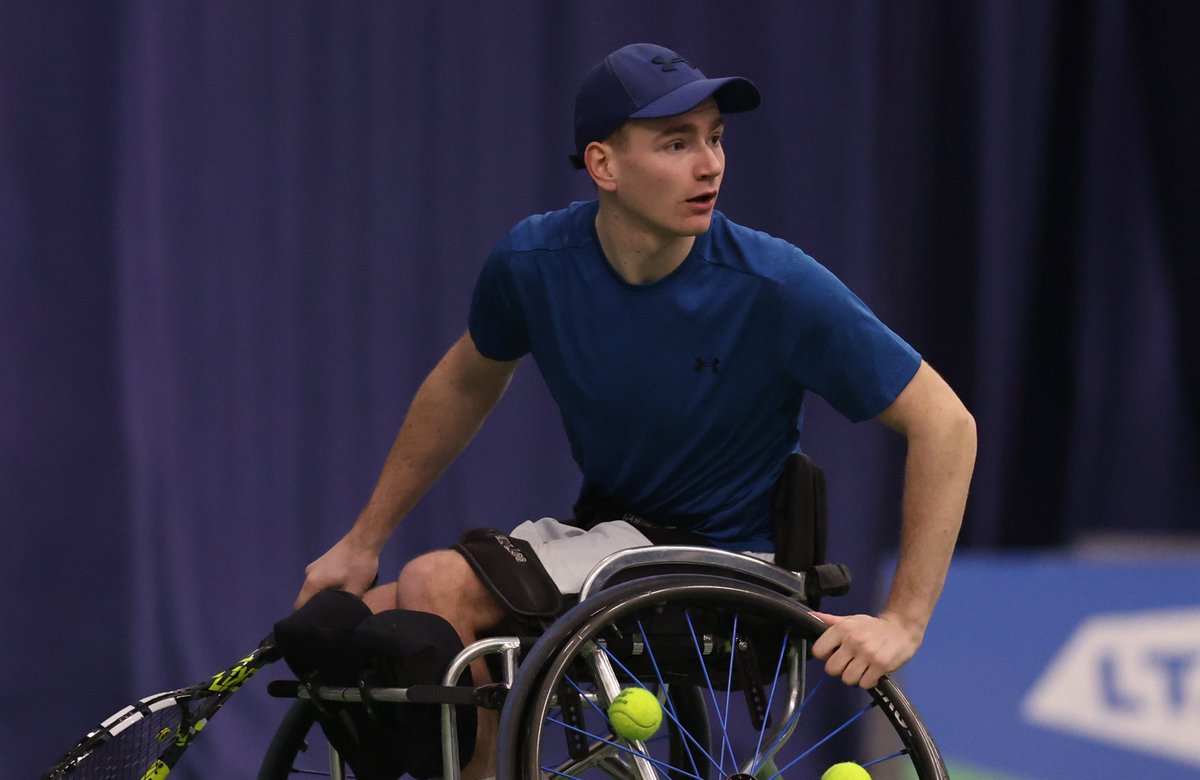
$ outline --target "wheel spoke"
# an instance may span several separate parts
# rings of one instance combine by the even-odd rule
[[[653,642],[645,633],[640,620],[636,622],[642,632],[644,648],[654,667],[656,681],[662,690],[666,692],[665,702],[668,706],[663,709],[664,715],[678,728],[680,736],[695,746],[712,764],[714,768],[719,768],[718,762],[710,755],[708,750],[693,735],[692,730],[679,719],[670,694],[670,687],[666,685],[665,681],[654,659]],[[620,659],[605,648],[606,655],[632,680],[636,681],[636,677]],[[699,777],[700,771],[690,750],[686,750],[694,774]],[[639,687],[647,687],[638,682]]]
[[[766,710],[769,714],[771,712],[782,675],[783,662],[786,656],[790,643],[791,631],[784,633],[780,646],[780,650],[776,663]],[[764,723],[764,728],[760,729],[758,733],[754,753],[754,763],[749,774],[755,774],[770,756],[762,754],[762,743],[767,731]],[[781,726],[780,735],[786,733]],[[799,692],[803,697],[803,689]]]

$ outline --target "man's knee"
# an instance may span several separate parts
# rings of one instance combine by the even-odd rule
[[[484,586],[462,555],[453,550],[439,550],[413,558],[402,570],[397,581],[397,603],[400,608],[430,612],[443,616],[461,630],[465,628],[474,631],[499,623],[505,613],[498,601]]]

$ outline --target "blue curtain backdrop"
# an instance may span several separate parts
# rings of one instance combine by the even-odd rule
[[[980,455],[964,546],[1065,545],[1098,531],[1174,534],[1196,530],[1200,508],[1200,396],[1197,107],[1196,4],[1163,2],[687,2],[16,2],[0,4],[0,511],[4,526],[0,762],[7,777],[33,777],[86,728],[133,696],[194,681],[234,660],[289,609],[306,564],[341,535],[368,494],[413,390],[461,331],[475,275],[490,247],[516,219],[590,196],[586,178],[568,167],[573,91],[588,66],[617,45],[647,39],[673,46],[712,74],[743,73],[762,88],[762,110],[730,120],[721,208],[732,218],[789,239],[829,266],[949,378],[979,419]],[[386,553],[385,572],[412,554],[449,543],[467,526],[508,526],[535,514],[567,515],[578,484],[556,413],[530,363],[478,438],[403,526]],[[805,443],[831,478],[834,554],[860,575],[842,610],[870,608],[875,564],[894,544],[901,448],[879,425],[849,425],[814,398]],[[246,777],[246,757],[260,755],[281,708],[256,689],[242,694],[198,744],[183,777]]]

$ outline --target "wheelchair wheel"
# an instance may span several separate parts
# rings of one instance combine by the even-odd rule
[[[832,744],[847,752],[833,760],[859,762],[877,780],[915,776],[921,780],[948,779],[944,763],[928,731],[903,692],[887,678],[871,691],[846,686],[824,674],[821,662],[810,660],[809,647],[826,628],[807,608],[768,589],[717,575],[669,574],[627,582],[597,593],[559,619],[524,658],[501,719],[498,773],[500,780],[613,777],[619,780],[649,780],[657,776],[703,780],[766,780],[819,777],[826,767],[817,762]],[[632,686],[646,687],[658,696],[664,713],[659,733],[639,743],[615,737],[605,715],[608,703],[618,690]],[[707,718],[688,712],[694,692],[700,692]],[[829,713],[840,712],[837,721],[830,723]]]
[[[332,776],[328,744],[315,720],[315,708],[309,701],[301,699],[292,703],[271,740],[257,776],[257,780],[286,780],[298,776]]]

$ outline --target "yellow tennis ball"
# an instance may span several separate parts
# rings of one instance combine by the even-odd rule
[[[622,690],[608,708],[608,718],[616,735],[631,740],[644,740],[654,735],[661,725],[662,717],[662,710],[656,697],[646,689],[638,687],[629,687]]]
[[[821,777],[821,780],[871,780],[870,775],[863,767],[856,763],[852,762],[843,762],[832,765]]]

